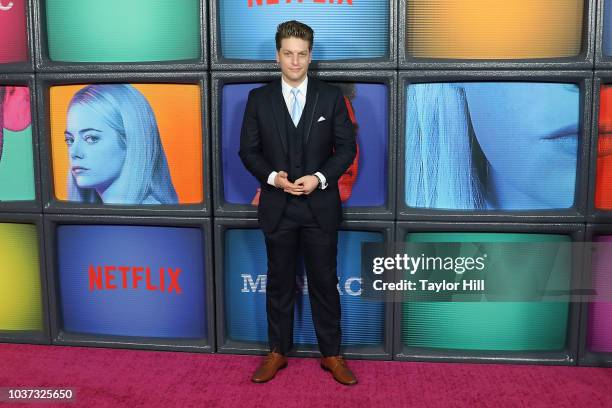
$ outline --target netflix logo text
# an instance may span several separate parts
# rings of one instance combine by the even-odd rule
[[[179,295],[183,292],[179,280],[181,269],[168,267],[153,268],[148,266],[123,266],[101,265],[89,265],[88,275],[89,281],[89,291],[114,290],[140,290],[164,292]]]

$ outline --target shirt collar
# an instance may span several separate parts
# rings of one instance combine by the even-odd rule
[[[283,78],[281,76],[282,94],[289,96],[293,87],[285,82]],[[300,85],[297,86],[301,94],[305,97],[306,97],[307,87],[308,81],[308,77],[307,75]]]

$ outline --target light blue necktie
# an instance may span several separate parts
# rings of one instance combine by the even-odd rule
[[[293,88],[292,87],[291,92],[293,96],[293,101],[291,111],[291,118],[295,126],[297,127],[301,116],[302,110],[298,99],[298,95],[300,91],[298,88]]]

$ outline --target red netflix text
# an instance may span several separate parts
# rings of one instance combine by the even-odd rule
[[[180,268],[162,268],[156,269],[148,267],[136,266],[100,266],[89,265],[89,291],[100,290],[137,289],[144,290],[166,292],[173,292],[180,295],[182,291],[178,281],[181,270]]]
[[[305,1],[303,0],[265,0],[265,4],[270,5],[278,4],[283,3],[289,3],[293,2],[302,3]],[[343,4],[345,0],[310,0],[315,3],[328,4]],[[247,0],[248,4],[248,7],[253,7],[255,1],[258,6],[262,6],[264,4],[264,0]],[[346,0],[347,5],[353,5],[353,0]]]

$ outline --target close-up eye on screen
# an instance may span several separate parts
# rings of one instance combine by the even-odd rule
[[[342,203],[346,207],[380,206],[386,203],[388,176],[387,172],[388,162],[388,87],[382,84],[343,82],[329,82],[333,85],[341,89],[350,119],[356,130],[357,151],[355,159],[338,181],[338,187]],[[221,116],[221,131],[223,188],[225,201],[232,204],[248,204],[257,205],[259,198],[258,191],[259,183],[246,169],[237,156],[240,140],[240,128],[249,91],[264,84],[258,83],[225,84],[222,89]]]
[[[479,60],[494,59],[504,60],[523,59],[549,59],[574,57],[581,53],[582,47],[584,12],[586,0],[461,0],[406,0],[406,55],[413,58],[446,59],[464,60],[469,59]]]
[[[464,82],[460,83],[428,83],[408,85],[405,139],[405,202],[408,207],[465,210],[539,210],[572,208],[575,198],[577,163],[580,140],[579,86],[575,84],[523,82]]]
[[[294,1],[236,0],[212,0],[217,2],[219,33],[219,51],[222,58],[255,61],[274,61],[276,49],[275,44],[275,34],[277,25],[287,20],[297,20],[309,25],[315,33],[312,59],[323,61],[346,60],[359,60],[381,58],[388,58],[389,50],[389,8],[391,3],[386,0],[339,0],[335,2],[318,0]]]
[[[35,199],[35,187],[34,174],[32,121],[30,103],[30,89],[26,86],[7,86],[0,84],[0,201],[26,201]]]
[[[203,202],[201,98],[200,86],[193,84],[91,84],[87,85],[59,85],[50,87],[50,105],[51,135],[54,193],[57,200],[86,203],[136,205],[174,205],[199,203]]]
[[[0,2],[0,64],[11,63],[24,62],[28,60],[28,49],[26,21],[26,6],[27,0],[4,0]]]
[[[150,62],[192,60],[200,58],[201,54],[200,0],[163,1],[137,0],[124,1],[120,0],[45,0],[46,26],[48,56],[51,61],[66,62],[105,63],[130,62]]]

